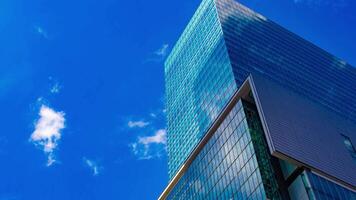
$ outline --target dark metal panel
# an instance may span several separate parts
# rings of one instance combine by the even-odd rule
[[[343,143],[342,134],[349,136],[354,144],[355,141],[356,124],[348,121],[344,118],[319,104],[312,101],[294,92],[267,78],[260,74],[256,73],[252,76],[252,83],[254,94],[259,111],[265,124],[265,131],[270,140],[271,150],[273,155],[281,156],[282,155],[288,157],[324,174],[342,181],[355,189],[356,187],[356,165]]]

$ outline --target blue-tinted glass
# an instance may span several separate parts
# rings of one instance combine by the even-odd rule
[[[307,172],[307,176],[310,184],[312,195],[316,196],[316,200],[322,200],[326,199],[335,200],[356,200],[356,193],[349,190],[339,185],[321,177],[311,172]]]
[[[356,69],[343,61],[296,35],[257,13],[239,4],[234,0],[216,0],[216,4],[219,18],[221,23],[226,44],[231,61],[233,71],[238,87],[239,87],[249,74],[257,73],[275,81],[336,112],[343,116],[356,122],[356,93],[351,91],[356,91]]]
[[[332,110],[346,118],[356,122],[356,93],[348,91],[356,91],[356,70],[351,66],[260,15],[237,3],[233,0],[203,0],[203,1],[172,51],[165,64],[169,168],[169,176],[173,177],[215,120],[234,92],[250,74],[259,74],[280,84],[302,95],[307,98]],[[260,154],[264,151],[263,141],[257,142],[256,135],[249,130],[253,124],[247,120],[242,108],[242,103],[238,102],[210,140],[196,158],[188,171],[170,193],[169,199],[178,199],[183,195],[185,199],[204,199],[221,195],[222,199],[228,196],[237,199],[243,197],[260,199],[273,195],[274,191],[264,187],[266,183],[266,175],[261,173],[271,174],[268,169],[258,165],[256,154],[262,155],[263,159],[268,159],[269,155]],[[319,190],[344,192],[327,183],[322,182],[318,179],[312,179]],[[231,180],[229,171],[234,168]],[[315,196],[324,196],[316,191]],[[349,144],[345,143],[348,149],[351,149]],[[253,179],[255,171],[257,180]]]
[[[262,128],[257,116],[257,111],[249,103],[245,102],[243,107],[237,107],[238,103],[232,110],[222,123],[218,129],[208,142],[198,154],[179,180],[167,197],[168,200],[179,199],[264,199],[265,195],[273,199],[279,199],[278,187],[274,177],[265,141],[263,138]],[[242,134],[238,135],[236,130],[240,129]],[[247,113],[250,118],[245,118]]]
[[[219,22],[215,6],[213,0],[204,0],[172,51],[165,64],[167,119],[168,133],[169,172],[171,179],[215,119],[232,95],[236,89],[231,66],[227,52],[222,30]]]

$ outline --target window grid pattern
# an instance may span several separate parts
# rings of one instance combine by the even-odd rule
[[[169,194],[166,200],[189,199],[199,200],[212,199],[279,199],[279,195],[275,193],[271,194],[265,192],[278,190],[276,183],[273,187],[266,188],[264,180],[269,179],[270,182],[275,182],[273,174],[268,174],[265,172],[273,173],[271,169],[261,172],[260,163],[265,162],[266,166],[271,166],[267,158],[260,162],[261,152],[256,153],[254,148],[256,141],[252,137],[257,138],[257,132],[263,138],[261,131],[253,129],[256,127],[249,127],[249,122],[246,118],[245,104],[239,101],[231,111],[216,131],[191,164],[187,170]],[[264,153],[267,154],[267,149],[264,149]],[[252,136],[252,131],[256,135]],[[261,177],[266,175],[268,177]]]
[[[197,11],[169,56],[165,64],[166,90],[167,126],[168,148],[168,164],[170,179],[174,176],[188,156],[226,104],[236,89],[236,85],[219,21],[214,3],[210,0],[204,0]]]
[[[349,119],[356,122],[356,93],[349,91],[356,91],[356,69],[348,64],[284,28],[249,9],[239,4],[234,0],[215,0],[232,66],[235,78],[239,87],[249,74],[259,73],[287,87]]]
[[[330,181],[319,176],[309,171],[308,171],[304,174],[302,174],[304,182],[305,185],[309,195],[310,200],[356,200],[356,193],[353,192],[347,189]]]
[[[200,6],[170,54],[165,64],[168,147],[168,162],[170,179],[174,176],[216,118],[237,88],[241,85],[248,75],[258,73],[334,111],[347,118],[356,122],[356,93],[349,91],[356,91],[356,70],[348,64],[262,16],[239,4],[234,0],[203,0]],[[201,163],[192,167],[200,170],[188,171],[170,194],[170,199],[180,199],[181,195],[189,199],[193,195],[194,199],[207,199],[221,195],[230,194],[229,184],[222,178],[216,180],[215,170],[223,166],[224,159],[214,153],[202,152],[193,163]],[[264,170],[260,167],[256,176],[261,178],[256,190],[262,191],[270,195],[275,194],[267,192],[266,181],[262,180]],[[221,173],[229,174],[228,170],[235,168],[225,166]],[[258,152],[258,148],[251,143],[252,149]],[[233,164],[237,158],[226,156],[226,159],[234,159]],[[210,150],[213,144],[203,148]],[[249,133],[247,137],[253,138],[253,133]],[[203,177],[204,182],[200,181],[199,176]],[[255,151],[250,158],[256,157]],[[232,149],[241,148],[236,145]],[[218,168],[210,169],[211,165]],[[218,144],[222,147],[226,143]],[[267,170],[269,174],[274,173]],[[221,133],[215,135],[225,135]]]
[[[271,157],[270,152],[269,154],[267,143],[265,139],[261,123],[255,106],[246,102],[244,102],[245,111],[250,133],[253,143],[254,149],[258,157],[257,161],[259,166],[262,177],[263,185],[264,183],[266,195],[268,199],[281,199],[279,191],[279,187],[275,177],[274,167],[272,166]]]

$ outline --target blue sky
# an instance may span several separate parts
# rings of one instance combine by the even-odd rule
[[[167,170],[164,93],[163,61],[199,4],[199,0],[182,1],[174,0],[134,0],[130,1],[112,0],[49,1],[45,0],[0,0],[0,200],[35,200],[146,199],[156,199],[167,184],[168,179]],[[246,5],[348,62],[352,65],[356,64],[356,47],[355,43],[356,27],[356,3],[352,0],[240,0]]]

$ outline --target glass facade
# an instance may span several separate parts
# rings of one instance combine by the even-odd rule
[[[167,127],[169,167],[169,175],[172,178],[220,112],[231,97],[236,88],[231,66],[225,44],[221,27],[218,18],[214,2],[210,0],[204,0],[197,11],[169,56],[165,64],[166,94],[167,122]]]
[[[167,122],[167,142],[169,175],[174,184],[165,194],[164,199],[289,199],[308,199],[312,200],[323,199],[355,199],[355,193],[342,187],[307,170],[300,174],[301,166],[293,166],[287,170],[289,175],[296,178],[292,181],[280,174],[281,166],[276,163],[276,157],[271,156],[255,105],[241,99],[229,113],[202,149],[197,154],[196,147],[214,123],[235,92],[243,83],[249,75],[263,77],[305,99],[339,116],[346,121],[356,122],[356,93],[351,91],[356,91],[356,69],[346,63],[262,16],[241,5],[234,0],[203,0],[199,7],[167,59],[165,65]],[[184,171],[179,173],[178,178],[174,177],[194,151],[197,155]],[[354,148],[350,148],[351,140],[345,143],[348,150],[354,155]],[[275,126],[281,125],[275,122]]]
[[[248,75],[257,73],[278,83],[337,113],[350,120],[356,122],[356,93],[351,91],[356,91],[356,70],[348,64],[262,16],[241,5],[234,0],[203,0],[201,4],[173,49],[165,64],[167,122],[169,165],[169,174],[171,179],[207,130],[233,93],[242,83]]]
[[[216,0],[216,5],[230,59],[238,88],[248,75],[256,73],[277,82],[286,87],[326,107],[348,119],[356,122],[356,93],[351,91],[356,91],[356,69],[350,65],[316,46],[268,19],[236,2],[235,0]]]
[[[291,200],[297,200],[301,199],[310,200],[356,200],[356,193],[353,192],[339,185],[328,180],[309,171],[305,171],[297,177],[290,187],[289,191]]]
[[[306,187],[309,195],[309,199],[312,200],[316,199],[317,200],[356,200],[356,193],[350,191],[339,185],[338,185],[311,172],[307,171],[303,175],[308,177],[306,179],[305,177]]]
[[[230,112],[191,164],[188,169],[180,179],[166,198],[170,200],[177,199],[200,199],[202,200],[209,199],[281,199],[278,186],[270,159],[272,159],[268,152],[261,125],[254,106],[244,101],[239,101]]]

